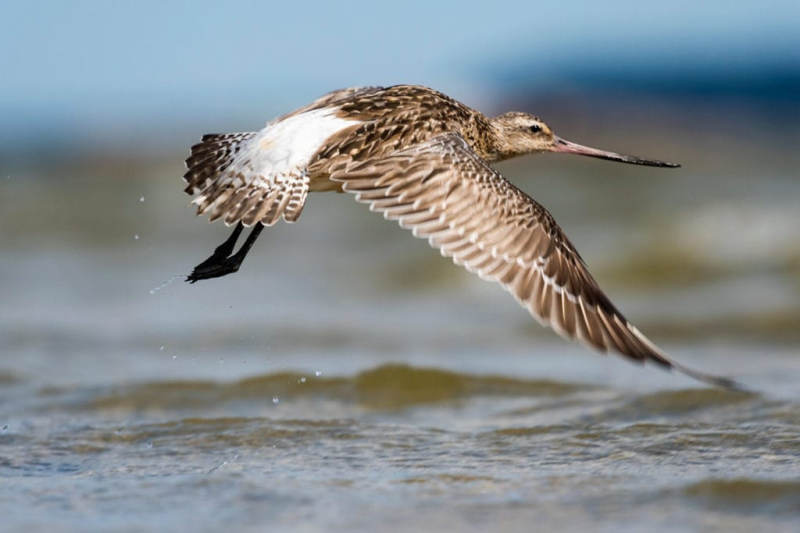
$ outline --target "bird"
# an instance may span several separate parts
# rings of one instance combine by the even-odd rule
[[[731,389],[741,388],[734,380],[701,372],[676,362],[634,327],[603,292],[570,240],[545,208],[498,173],[491,164],[527,154],[566,153],[652,167],[676,168],[676,164],[595,149],[561,139],[541,118],[522,112],[509,112],[492,118],[434,89],[416,85],[398,85],[387,87],[352,87],[330,92],[305,106],[271,121],[261,131],[204,135],[186,160],[185,192],[194,197],[197,213],[236,227],[228,238],[185,279],[191,283],[236,273],[264,227],[273,225],[281,218],[289,224],[298,221],[309,192],[347,192],[389,220],[393,220],[472,273],[501,285],[541,324],[550,327],[561,336],[602,352],[613,352],[639,363],[653,363],[665,369],[678,371],[704,383]],[[253,228],[238,252],[233,251],[245,227]]]

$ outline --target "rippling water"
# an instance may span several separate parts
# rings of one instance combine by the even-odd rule
[[[171,279],[208,255],[226,231],[192,220],[188,212],[168,214],[185,201],[127,186],[129,218],[70,220],[70,227],[92,227],[55,238],[27,227],[27,240],[6,240],[13,252],[2,255],[0,325],[0,529],[35,531],[247,530],[298,531],[643,531],[797,531],[800,526],[800,378],[798,339],[797,272],[788,238],[776,231],[786,262],[770,268],[717,257],[701,243],[679,242],[680,258],[698,267],[686,278],[675,261],[636,265],[636,243],[659,233],[657,228],[616,229],[614,250],[605,250],[595,238],[617,223],[595,228],[577,219],[568,226],[603,283],[634,322],[681,361],[699,369],[736,377],[753,390],[747,394],[705,387],[685,377],[588,352],[541,329],[501,290],[463,274],[421,244],[336,195],[312,206],[297,227],[272,227],[237,276],[191,286]],[[337,228],[358,227],[358,232],[321,233],[335,215]],[[737,238],[768,245],[742,228]],[[54,217],[69,220],[54,201]],[[789,208],[783,212],[791,224],[797,217]]]
[[[444,526],[476,531],[581,528],[675,531],[698,525],[730,530],[795,530],[800,516],[800,414],[796,401],[692,386],[641,393],[594,384],[467,373],[403,365],[387,364],[343,376],[283,371],[224,382],[205,380],[160,380],[114,385],[32,387],[24,381],[4,376],[4,412],[21,400],[0,438],[0,468],[6,481],[0,489],[5,525],[48,530],[55,519],[64,529],[162,529],[194,527],[215,531],[231,521],[260,530],[433,530]],[[500,359],[498,367],[519,364]],[[637,375],[635,367],[622,374]]]

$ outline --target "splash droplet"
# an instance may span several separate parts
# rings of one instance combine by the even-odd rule
[[[139,201],[140,202],[144,203],[145,202],[145,198],[144,196],[140,196]]]
[[[278,396],[272,398],[272,402],[277,405],[278,404],[280,403],[280,400]]]
[[[306,377],[302,377],[299,379],[299,383],[305,383],[306,381]]]
[[[139,240],[139,238],[140,238],[138,234],[134,234],[134,240]]]
[[[159,291],[166,287],[172,283],[177,279],[178,279],[184,276],[174,276],[165,282],[149,290],[150,294],[154,294]]]
[[[315,371],[315,376],[318,377],[320,377],[322,375],[322,371],[318,370]]]

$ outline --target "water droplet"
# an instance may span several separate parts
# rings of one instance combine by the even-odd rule
[[[138,234],[134,234],[134,240],[139,240],[139,238],[140,238]]]
[[[150,294],[154,294],[159,291],[163,289],[172,283],[177,279],[178,279],[184,276],[174,276],[165,282],[151,289],[150,290]]]
[[[277,405],[280,401],[279,396],[278,398],[277,396],[272,398],[272,402]]]
[[[220,366],[221,365],[224,365],[225,359],[223,358],[222,357],[219,361]]]
[[[161,345],[159,349],[159,351],[164,351],[165,347],[164,345]]]
[[[243,364],[246,365],[248,361],[246,359],[245,361],[244,359]]]
[[[139,201],[143,203],[144,201],[145,203],[145,198],[144,196],[140,196]]]
[[[177,355],[173,355],[172,358],[174,360],[178,358],[178,357]]]
[[[315,371],[315,376],[318,377],[320,377],[322,375],[322,371],[318,370]]]
[[[6,434],[8,432],[9,428],[9,426],[8,425],[4,425],[2,428],[2,434]]]
[[[299,379],[299,383],[305,383],[306,381],[306,377],[302,377]]]
[[[147,442],[147,447],[148,449],[152,449],[153,447],[153,443],[150,441]]]

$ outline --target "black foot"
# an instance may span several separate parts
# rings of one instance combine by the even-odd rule
[[[239,251],[235,254],[231,255],[235,247],[236,242],[244,227],[240,222],[236,227],[231,235],[224,243],[217,247],[212,255],[207,259],[195,267],[192,272],[186,279],[187,282],[194,283],[200,280],[215,278],[224,276],[238,271],[247,254],[263,228],[261,224],[256,225]]]
[[[210,279],[227,275],[238,271],[244,258],[243,256],[233,256],[225,258],[224,257],[212,262],[213,256],[193,269],[192,273],[185,279],[188,283],[194,283],[200,280]]]

